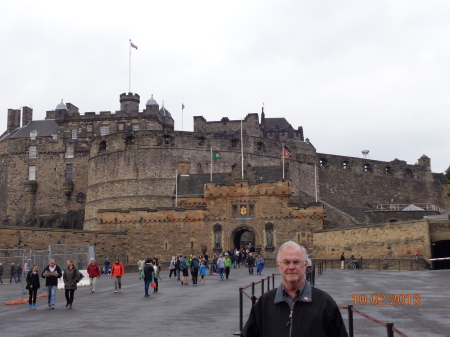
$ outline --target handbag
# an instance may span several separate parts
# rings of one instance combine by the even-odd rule
[[[156,288],[157,286],[155,282],[154,283],[154,279],[152,275],[152,279],[151,286],[152,288]]]
[[[140,276],[143,280],[145,278],[145,274],[143,270],[142,270],[140,274]]]

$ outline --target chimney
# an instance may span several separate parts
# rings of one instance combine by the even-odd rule
[[[7,124],[7,133],[9,133],[14,130],[20,127],[20,109],[8,109]]]
[[[28,122],[32,121],[32,119],[33,109],[32,109],[28,107],[24,106],[22,109],[22,127],[26,126],[28,123]]]

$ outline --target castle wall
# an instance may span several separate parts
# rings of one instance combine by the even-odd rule
[[[428,167],[420,165],[408,165],[403,161],[383,162],[365,159],[331,155],[317,153],[318,161],[325,158],[326,162],[324,166],[318,166],[319,198],[325,201],[362,221],[364,220],[364,211],[368,211],[376,204],[396,203],[400,204],[423,203],[431,203],[444,209],[446,202],[444,195],[443,175],[429,172]],[[364,171],[364,165],[370,164],[370,171]],[[389,165],[392,173],[386,174],[386,169]],[[347,161],[347,169],[343,167],[343,161]]]
[[[313,234],[314,242],[314,258],[339,258],[342,252],[345,252],[348,259],[352,254],[358,258],[362,256],[364,259],[377,258],[413,258],[416,252],[425,259],[431,258],[431,247],[429,222],[426,219],[418,221],[412,221],[390,224],[384,224],[346,229],[317,232]]]
[[[107,256],[112,262],[116,257],[127,263],[127,255],[126,253],[128,244],[126,233],[110,232],[101,232],[64,230],[56,229],[48,229],[11,227],[7,228],[4,227],[0,229],[0,245],[1,249],[24,249],[27,254],[30,250],[41,251],[48,250],[48,245],[53,244],[89,245],[95,247],[96,258],[101,261]],[[128,261],[134,264],[135,261]]]

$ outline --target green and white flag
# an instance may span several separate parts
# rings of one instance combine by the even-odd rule
[[[212,158],[213,159],[220,159],[222,158],[221,153],[217,151],[211,150]]]

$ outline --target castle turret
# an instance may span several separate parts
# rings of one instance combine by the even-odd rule
[[[14,130],[20,127],[20,110],[18,109],[8,109],[7,128],[7,133],[9,133]]]
[[[122,93],[120,96],[121,109],[119,110],[129,113],[133,111],[138,112],[139,110],[140,96],[137,94],[130,93],[126,94],[127,93]]]
[[[28,123],[28,122],[32,121],[33,109],[30,108],[25,106],[25,107],[22,108],[22,126],[26,126]]]
[[[427,157],[424,153],[418,160],[418,164],[426,168],[427,171],[431,172],[431,162],[429,157]]]

